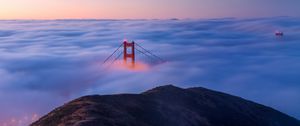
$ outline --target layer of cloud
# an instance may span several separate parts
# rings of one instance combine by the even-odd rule
[[[300,61],[299,54],[300,27],[299,18],[283,17],[275,18],[249,19],[234,19],[230,18],[203,20],[68,20],[34,21],[25,20],[15,21],[0,21],[0,98],[1,102],[0,107],[0,124],[10,120],[44,114],[56,107],[72,99],[83,95],[117,93],[137,93],[159,85],[172,84],[183,87],[201,86],[237,95],[275,108],[300,119],[300,94],[299,75]],[[108,69],[103,67],[102,63],[121,43],[123,39],[134,40],[141,45],[167,60],[167,63],[151,66],[148,70],[137,71]],[[273,36],[276,30],[284,31],[285,35],[280,38]],[[137,57],[142,59],[141,54]]]

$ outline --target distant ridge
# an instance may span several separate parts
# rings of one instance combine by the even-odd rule
[[[300,122],[296,119],[271,108],[238,97],[223,93],[214,91],[200,87],[183,89],[172,85],[158,87],[139,94],[102,95],[86,96],[72,101],[54,110],[31,125],[32,126],[300,126]]]

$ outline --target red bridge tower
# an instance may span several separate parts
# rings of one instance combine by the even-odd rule
[[[124,48],[124,52],[123,55],[124,53],[123,59],[124,57],[124,63],[127,64],[128,64],[128,59],[131,59],[131,66],[133,67],[135,64],[135,42],[133,41],[130,43],[126,41],[124,41],[123,44]]]

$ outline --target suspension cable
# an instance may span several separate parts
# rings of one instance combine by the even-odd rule
[[[103,63],[104,64],[118,51],[122,46],[124,44],[122,44],[108,57],[107,57]]]
[[[136,42],[136,45],[148,53],[154,57],[155,57],[163,62],[164,62],[164,60],[156,55],[152,53],[138,44]]]
[[[155,58],[154,57],[149,55],[146,53],[145,53],[142,51],[136,48],[135,48],[137,51],[141,53],[150,58],[155,60]]]
[[[111,66],[116,60],[120,58],[120,57],[123,53],[123,52],[119,54],[113,61],[114,62],[111,62],[109,66]]]

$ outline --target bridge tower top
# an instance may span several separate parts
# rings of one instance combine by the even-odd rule
[[[135,43],[134,41],[130,42],[124,41],[123,44],[124,49],[123,54],[124,63],[133,67],[134,67],[135,63]],[[128,63],[128,59],[132,61],[129,61],[129,63]]]

